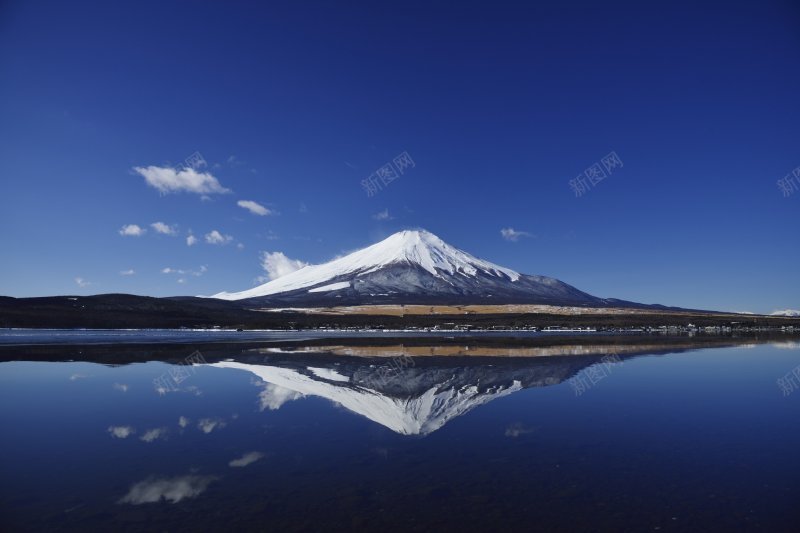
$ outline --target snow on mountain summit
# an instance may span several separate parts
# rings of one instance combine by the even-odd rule
[[[434,234],[424,230],[407,230],[398,232],[375,244],[324,264],[306,266],[296,271],[249,290],[231,293],[227,292],[218,293],[212,297],[229,300],[236,300],[270,295],[307,288],[311,288],[333,280],[340,280],[329,284],[337,289],[347,288],[350,284],[340,279],[346,277],[357,278],[393,265],[411,265],[423,269],[435,277],[445,279],[445,275],[454,276],[474,277],[479,274],[491,276],[514,282],[520,278],[520,274],[512,270],[475,257],[446,243]]]
[[[363,259],[374,261],[375,266],[373,270],[385,265],[404,261],[420,266],[435,276],[440,276],[439,270],[451,274],[460,274],[473,277],[479,270],[490,275],[504,275],[515,281],[521,275],[514,271],[477,258],[449,245],[435,235],[424,230],[405,230],[397,233],[378,243],[352,255],[364,253]]]

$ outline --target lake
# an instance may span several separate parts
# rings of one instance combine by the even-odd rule
[[[471,530],[606,531],[800,531],[800,342],[794,337],[667,339],[663,337],[624,338],[595,336],[526,340],[463,338],[309,338],[298,335],[233,343],[227,339],[160,333],[127,340],[95,332],[15,340],[5,331],[0,359],[0,422],[4,430],[0,458],[0,529],[7,531],[82,530],[215,530],[326,531],[353,529],[390,531]]]

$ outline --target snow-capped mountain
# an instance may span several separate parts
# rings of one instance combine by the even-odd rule
[[[523,274],[475,257],[446,243],[432,233],[422,230],[398,232],[373,245],[327,263],[307,266],[257,287],[239,292],[221,292],[212,297],[231,301],[249,299],[260,305],[356,305],[386,303],[419,304],[490,303],[534,303],[564,305],[595,306],[607,305],[608,301],[592,296],[554,278]]]

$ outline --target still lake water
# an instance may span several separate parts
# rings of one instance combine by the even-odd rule
[[[383,350],[381,359],[258,348],[202,359],[208,363],[189,366],[150,361],[121,364],[11,360],[0,363],[0,531],[83,530],[241,530],[296,531],[346,530],[703,531],[799,531],[800,523],[800,391],[783,392],[776,382],[800,365],[800,344],[793,341],[651,354],[526,357],[410,357],[400,349]]]

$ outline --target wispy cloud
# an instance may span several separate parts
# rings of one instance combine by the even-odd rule
[[[216,177],[209,172],[198,172],[190,167],[179,169],[168,167],[148,166],[146,167],[134,167],[133,170],[144,178],[147,184],[163,194],[186,192],[205,195],[212,194],[222,194],[231,192],[230,190],[222,186]]]
[[[135,429],[130,426],[110,426],[107,431],[115,438],[124,439],[135,433]]]
[[[373,215],[372,214],[372,218],[379,221],[392,220],[393,216],[392,218],[389,213],[388,208],[387,208]]]
[[[119,391],[122,392],[126,392],[129,390],[129,386],[126,384],[114,383],[113,386],[114,389]]]
[[[229,166],[234,167],[242,166],[246,164],[245,162],[241,160],[235,155],[231,155],[226,160]]]
[[[226,423],[223,419],[219,418],[203,418],[198,421],[197,427],[204,433],[208,434],[216,429],[220,429],[226,427]]]
[[[254,201],[248,200],[238,200],[237,205],[249,211],[254,215],[265,216],[273,213],[268,209],[262,205]]]
[[[146,233],[146,229],[143,228],[136,224],[128,224],[123,226],[119,231],[119,234],[123,236],[131,236],[138,237],[143,235]]]
[[[507,427],[505,431],[505,436],[514,438],[518,437],[522,435],[529,434],[534,432],[536,428],[530,427],[525,425],[521,423],[514,423]]]
[[[81,277],[75,277],[74,280],[77,285],[82,288],[89,287],[92,283],[88,281]]]
[[[211,232],[206,234],[205,239],[207,243],[217,245],[222,245],[230,243],[233,239],[233,237],[229,235],[225,235],[216,230],[212,230]]]
[[[501,234],[505,240],[514,242],[518,241],[522,237],[530,237],[534,236],[530,233],[525,231],[518,231],[510,227],[499,230]]]
[[[241,457],[233,460],[229,462],[229,466],[234,468],[239,467],[245,467],[259,460],[264,457],[264,453],[257,452],[252,452],[246,453]]]
[[[207,266],[201,265],[198,270],[193,270],[177,269],[169,267],[166,267],[161,270],[161,274],[168,274],[189,275],[199,277],[206,273],[208,270]]]
[[[213,476],[186,475],[170,478],[157,478],[151,477],[133,485],[125,496],[117,502],[121,504],[126,503],[136,505],[147,503],[157,503],[163,499],[173,504],[177,503],[186,498],[195,498],[205,491],[210,483],[217,479]]]
[[[288,258],[283,252],[261,252],[260,256],[262,268],[266,271],[267,275],[258,278],[257,281],[262,283],[276,279],[295,271],[308,265],[308,263],[298,260]]]
[[[154,428],[146,431],[139,439],[147,443],[150,443],[154,441],[165,437],[168,432],[167,428]]]
[[[155,222],[150,225],[157,233],[167,235],[173,236],[177,235],[177,229],[173,226],[171,226],[159,221],[160,222]]]
[[[135,275],[135,270],[133,269],[130,269],[121,271],[120,272],[119,274],[123,276],[131,276]]]
[[[193,235],[191,234],[187,236],[186,241],[187,246],[192,246],[198,242],[198,239]]]

